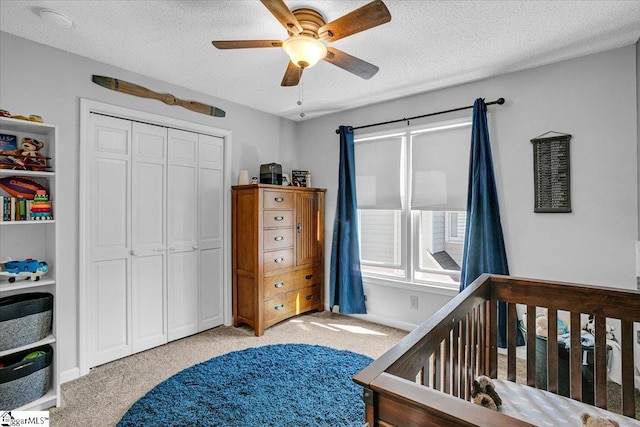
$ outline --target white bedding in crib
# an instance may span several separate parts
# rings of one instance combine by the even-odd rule
[[[640,421],[604,410],[563,396],[556,395],[546,391],[508,381],[494,379],[496,390],[504,402],[498,411],[504,414],[539,426],[582,426],[580,417],[582,413],[586,412],[594,416],[602,416],[615,420],[622,426],[640,426]]]

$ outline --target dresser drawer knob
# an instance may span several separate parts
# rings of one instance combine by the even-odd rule
[[[274,217],[275,222],[276,221],[280,221],[284,220],[284,217],[282,216],[278,216]]]
[[[279,203],[284,201],[284,198],[282,197],[275,197],[274,200]]]
[[[275,239],[273,240],[277,241],[281,241],[285,238],[282,236],[277,236],[273,238]]]
[[[277,282],[279,283],[275,283],[274,286],[276,288],[282,288],[284,286],[284,282]]]
[[[310,275],[306,275],[305,278],[305,279],[310,280],[313,278],[313,274],[308,274]]]
[[[305,300],[311,300],[315,297],[313,296],[315,295],[311,294],[309,296],[308,294],[305,298],[307,299]]]
[[[284,262],[284,257],[279,257],[275,259],[274,260],[275,263],[280,263]]]
[[[273,308],[278,311],[284,309],[284,304],[281,304],[276,306]]]

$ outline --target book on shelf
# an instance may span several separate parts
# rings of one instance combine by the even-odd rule
[[[42,220],[53,219],[50,205],[46,202],[44,206],[36,204],[34,207],[35,201],[19,197],[7,196],[0,196],[0,222],[38,220]]]

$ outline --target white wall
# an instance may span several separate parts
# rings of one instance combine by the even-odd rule
[[[297,127],[301,162],[309,165],[314,177],[314,185],[327,188],[327,260],[330,252],[336,198],[339,139],[334,130],[340,125],[363,125],[470,105],[480,96],[490,102],[502,96],[507,102],[502,106],[490,106],[489,123],[510,274],[518,276],[635,289],[635,241],[638,236],[638,112],[636,90],[638,83],[636,45],[611,51],[450,88],[356,109],[304,122]],[[571,133],[571,195],[573,212],[568,214],[542,214],[533,212],[533,164],[531,139],[550,130]],[[392,324],[414,325],[425,319],[452,297],[450,292],[424,290],[418,293],[415,287],[397,289],[366,283],[367,305],[370,319],[386,318]],[[409,294],[420,296],[419,310],[409,310]],[[429,121],[457,118],[451,115],[431,117]],[[400,123],[373,129],[382,130],[404,125]],[[427,120],[423,119],[410,122],[415,126]]]
[[[24,115],[36,114],[42,116],[45,122],[59,125],[59,140],[57,147],[56,171],[59,188],[55,202],[61,248],[57,263],[59,294],[58,329],[62,379],[71,378],[78,364],[78,238],[78,179],[80,119],[79,115],[80,97],[207,125],[232,131],[231,177],[235,183],[240,169],[249,169],[250,176],[259,174],[259,167],[261,163],[280,162],[286,171],[296,167],[296,147],[293,143],[295,123],[278,117],[172,85],[39,44],[2,32],[0,38],[0,108]],[[157,92],[170,93],[181,99],[198,101],[219,107],[226,111],[226,118],[217,118],[196,113],[177,106],[168,106],[158,101],[140,98],[112,91],[91,82],[92,74],[114,77],[144,86]]]

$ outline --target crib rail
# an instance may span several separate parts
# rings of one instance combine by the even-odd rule
[[[633,337],[633,322],[640,322],[640,293],[635,291],[515,278],[507,276],[483,275],[395,346],[353,378],[364,388],[367,421],[371,425],[392,426],[421,425],[428,422],[434,425],[488,425],[512,425],[515,420],[505,415],[491,412],[469,403],[473,379],[480,375],[498,378],[497,315],[499,303],[507,312],[506,369],[500,373],[502,378],[513,381],[524,376],[526,385],[536,387],[537,358],[542,356],[536,352],[536,333],[526,333],[527,351],[524,372],[518,373],[516,351],[517,317],[516,304],[527,306],[526,331],[535,331],[535,313],[541,308],[547,308],[549,337],[556,337],[558,311],[570,312],[570,331],[580,331],[583,316],[593,315],[595,325],[593,405],[607,409],[607,357],[606,324],[611,321],[619,320],[622,373],[621,402],[623,415],[635,417]],[[582,362],[583,358],[579,332],[570,335],[569,360],[569,397],[583,402]],[[559,376],[558,349],[554,340],[550,340],[543,358],[546,366],[546,390],[559,394]]]

